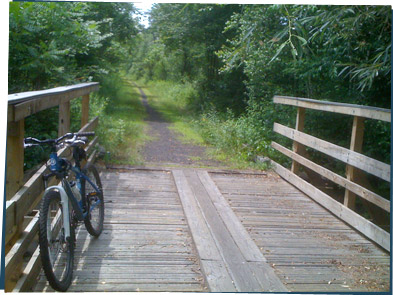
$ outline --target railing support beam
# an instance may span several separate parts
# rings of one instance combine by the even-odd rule
[[[352,130],[350,148],[350,150],[361,153],[363,141],[364,131],[364,118],[360,117],[354,116]],[[357,182],[359,174],[362,173],[360,170],[350,165],[346,165],[346,176],[349,181]],[[354,209],[355,205],[356,195],[352,192],[346,189],[344,199],[344,206]]]
[[[66,101],[68,102],[64,102],[59,105],[59,121],[58,132],[58,136],[64,135],[66,133],[70,131],[70,101]]]
[[[297,110],[296,124],[295,129],[299,131],[303,132],[304,128],[305,120],[305,108],[302,107],[298,107]],[[303,155],[305,151],[305,146],[295,141],[293,143],[293,151],[299,155]],[[292,164],[291,171],[296,174],[298,174],[300,164],[294,160],[293,159]]]
[[[82,101],[81,118],[81,128],[88,123],[89,115],[89,94],[85,94],[87,95],[82,96]]]
[[[24,119],[16,122],[8,122],[7,131],[7,148],[6,163],[7,167],[6,176],[6,199],[9,200],[19,189],[23,185],[24,167],[24,146],[23,142],[24,136]]]
[[[82,109],[81,122],[83,126],[80,132],[93,131],[99,122],[97,117],[88,124],[89,102],[89,93],[98,90],[100,84],[93,82],[38,91],[33,91],[8,95],[7,131],[6,180],[6,192],[7,206],[5,212],[5,250],[6,257],[5,268],[5,292],[16,291],[31,291],[31,287],[36,283],[36,278],[40,270],[40,261],[38,248],[23,270],[24,264],[24,254],[31,240],[36,238],[37,227],[38,223],[32,229],[30,221],[29,213],[34,209],[42,197],[44,187],[42,175],[47,172],[47,168],[44,164],[30,179],[24,182],[24,147],[23,140],[25,136],[25,118],[44,110],[59,106],[59,119],[58,132],[60,136],[70,131],[71,116],[70,101],[75,98],[82,97]],[[87,154],[97,142],[97,137],[86,148]],[[59,157],[68,149],[64,148],[58,152]],[[52,179],[48,184],[53,184],[56,180]]]

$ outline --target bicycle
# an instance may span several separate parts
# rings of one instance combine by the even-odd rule
[[[104,212],[104,199],[101,181],[96,167],[92,164],[87,164],[82,170],[80,162],[86,158],[86,154],[82,146],[88,142],[87,136],[94,136],[95,132],[82,132],[80,133],[68,133],[56,139],[40,140],[30,137],[24,139],[24,147],[49,145],[51,149],[49,160],[49,167],[50,173],[43,176],[45,189],[41,204],[39,218],[39,243],[42,266],[47,279],[51,287],[58,291],[65,291],[71,286],[74,262],[74,250],[76,241],[75,228],[83,221],[88,232],[93,236],[98,237],[103,230]],[[65,145],[72,146],[72,157],[75,162],[74,166],[67,158],[59,158],[56,152],[57,148]],[[55,176],[62,184],[48,187],[47,186],[48,179]],[[75,180],[71,179],[70,171],[75,176]]]

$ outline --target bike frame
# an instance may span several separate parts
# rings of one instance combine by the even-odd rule
[[[77,188],[81,190],[81,200],[78,202],[72,191],[69,183],[66,178],[64,172],[60,175],[62,186],[52,186],[47,188],[44,193],[44,196],[51,191],[57,191],[60,193],[61,201],[63,212],[63,219],[64,233],[66,239],[70,237],[70,211],[69,204],[70,202],[73,209],[78,220],[79,221],[83,221],[88,213],[84,208],[86,208],[86,200],[85,196],[84,185],[82,185],[83,190],[79,187]],[[90,180],[88,176],[81,172],[79,165],[79,160],[76,165],[72,166],[66,170],[71,170],[75,175],[76,179],[80,182],[84,182],[87,181],[93,188],[97,194],[102,194],[101,190]],[[56,152],[52,152],[50,155],[50,170],[55,173],[62,171],[61,164],[65,162],[65,159],[58,157]],[[91,212],[99,202],[97,202],[94,206],[90,208]]]

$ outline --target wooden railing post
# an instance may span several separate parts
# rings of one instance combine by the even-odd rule
[[[24,119],[14,122],[8,122],[7,129],[7,148],[6,163],[7,167],[6,176],[6,200],[10,200],[19,189],[23,186],[24,166],[24,146],[23,142],[24,136]],[[6,225],[9,230],[4,233],[6,236],[6,244],[8,243],[16,240],[15,236],[21,232],[21,225],[14,225],[15,219],[15,215],[11,215],[6,221],[12,224]],[[9,286],[14,285],[17,279],[15,276],[8,276],[5,282],[5,287],[7,291],[12,291]],[[16,272],[20,271],[23,262],[20,262],[15,266]],[[15,210],[15,203],[6,203],[10,204],[8,210]],[[11,246],[6,245],[6,253]]]
[[[82,127],[88,123],[89,115],[89,94],[85,94],[87,95],[82,96],[82,101],[81,118],[81,127]]]
[[[98,117],[88,122],[89,97],[88,93],[95,91],[99,88],[98,83],[92,82],[39,91],[18,93],[8,95],[7,131],[6,180],[6,199],[5,218],[5,257],[4,261],[5,287],[6,292],[31,291],[31,286],[35,284],[37,276],[40,270],[40,260],[38,246],[26,266],[24,256],[32,241],[37,238],[38,224],[38,215],[30,216],[32,211],[41,199],[44,187],[42,175],[47,172],[47,168],[44,164],[30,179],[24,182],[24,155],[23,138],[26,136],[24,118],[53,107],[59,107],[59,119],[58,134],[62,135],[70,131],[71,116],[70,101],[78,97],[82,97],[82,120],[83,127],[79,132],[93,131],[98,123]],[[90,154],[98,140],[97,136],[86,146],[86,153]],[[70,149],[64,148],[59,151],[59,156],[64,156]],[[88,159],[92,161],[95,154],[91,154]],[[52,180],[48,184],[56,183]]]
[[[297,107],[297,113],[296,124],[295,129],[302,132],[304,130],[305,116],[305,108],[301,107]],[[305,148],[303,145],[295,141],[293,143],[293,151],[296,153],[301,155],[304,154]],[[300,164],[294,160],[292,160],[292,164],[291,171],[296,174],[298,174]]]
[[[354,116],[352,131],[351,137],[350,150],[360,153],[362,149],[364,130],[364,118],[356,116]],[[344,205],[354,210],[355,206],[356,195],[352,192],[346,189],[344,199]],[[346,165],[346,176],[349,181],[357,182],[358,174],[362,172],[350,165]]]
[[[16,122],[8,122],[7,131],[7,148],[6,163],[7,167],[6,178],[6,199],[8,200],[20,189],[23,184],[24,168],[24,147],[23,143],[24,135],[24,119]]]
[[[64,102],[59,105],[59,121],[58,132],[58,136],[64,135],[66,133],[70,131],[70,101],[66,101],[68,102]]]
[[[290,171],[272,160],[272,165],[278,174],[307,194],[313,199],[386,250],[390,252],[390,234],[382,227],[389,224],[386,218],[391,212],[391,201],[373,192],[366,178],[367,173],[387,182],[391,182],[391,168],[389,164],[361,154],[365,127],[364,120],[371,119],[391,123],[391,110],[374,107],[351,104],[284,96],[274,96],[273,101],[280,104],[293,106],[298,108],[298,115],[295,129],[275,122],[273,128],[275,132],[294,141],[293,151],[273,142],[271,146],[293,160],[292,171]],[[335,113],[353,116],[353,121],[350,148],[345,148],[301,131],[304,126],[304,112],[301,108]],[[298,165],[315,172],[345,189],[345,195],[343,204],[292,172]],[[299,154],[299,149],[307,147],[340,161],[346,165],[346,176],[344,177],[322,166]],[[360,198],[372,219],[366,218],[356,212],[355,203],[356,198]]]

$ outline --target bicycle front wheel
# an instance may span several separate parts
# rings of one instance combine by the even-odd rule
[[[43,269],[50,286],[57,291],[66,291],[71,283],[72,279],[74,255],[75,235],[74,228],[71,226],[71,237],[67,239],[65,237],[63,218],[64,211],[62,206],[60,194],[54,191],[52,191],[46,194],[42,202],[39,218],[39,239],[40,253]]]
[[[88,213],[84,221],[87,230],[92,236],[98,237],[101,233],[103,229],[104,215],[104,199],[101,181],[97,169],[92,165],[84,168],[84,174],[100,189],[101,193],[97,193],[91,184],[87,181],[85,181],[85,194]]]

